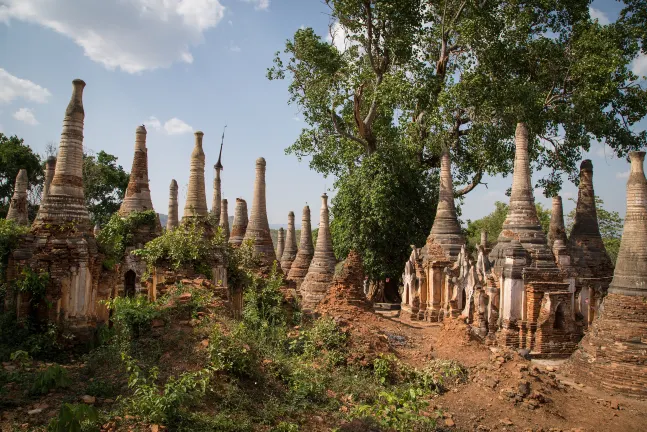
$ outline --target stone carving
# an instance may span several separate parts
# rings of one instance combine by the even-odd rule
[[[245,236],[246,231],[248,223],[247,203],[244,199],[240,198],[236,198],[236,204],[234,216],[233,224],[229,241],[233,245],[238,246],[242,243]]]
[[[12,220],[21,225],[29,225],[28,210],[27,191],[29,183],[27,172],[25,169],[20,169],[15,182],[13,195],[11,199],[10,204],[6,218],[8,220]]]
[[[278,258],[282,257],[285,246],[285,230],[281,226],[278,231],[277,245],[277,249],[276,253]]]
[[[169,191],[169,197],[168,216],[166,229],[171,230],[179,226],[178,213],[178,185],[176,180],[172,179],[170,184]]]
[[[332,240],[329,228],[329,212],[327,204],[327,196],[324,192],[322,196],[322,204],[320,216],[320,221],[317,242],[313,258],[309,267],[308,272],[301,285],[300,290],[303,298],[302,309],[306,313],[314,310],[319,302],[324,298],[333,278],[336,261],[333,250],[332,244]]]
[[[92,229],[88,211],[85,205],[82,174],[83,160],[83,141],[84,111],[82,99],[85,82],[77,78],[73,83],[73,93],[65,114],[54,175],[45,199],[41,204],[38,214],[34,223],[34,227],[41,227],[46,225],[67,222],[74,223],[77,231],[90,233]]]
[[[591,329],[582,341],[580,348],[573,356],[574,369],[591,381],[610,391],[643,398],[647,395],[647,365],[644,360],[645,356],[645,341],[647,325],[647,182],[643,167],[645,152],[630,152],[631,168],[627,185],[627,208],[623,233],[613,278],[608,290],[608,294],[603,301],[600,314],[593,322]]]
[[[184,223],[191,219],[202,219],[206,218],[208,213],[205,189],[205,156],[202,143],[204,134],[200,131],[195,131],[195,145],[191,155],[189,184],[182,222]]]
[[[244,240],[253,240],[254,254],[260,258],[263,266],[270,267],[277,260],[270,232],[266,209],[266,194],[265,175],[266,163],[265,159],[261,157],[256,160],[256,174],[253,199],[251,213],[245,235]]]
[[[230,237],[229,221],[228,210],[228,203],[227,199],[223,199],[221,203],[221,209],[219,226],[222,228],[223,233],[225,236],[226,241],[228,241]]]
[[[41,203],[45,201],[47,195],[48,195],[52,180],[55,173],[56,163],[56,156],[48,156],[45,167],[45,174],[43,191],[41,199]]]
[[[293,284],[299,294],[301,284],[307,274],[311,262],[314,254],[314,248],[312,239],[311,218],[310,209],[307,204],[303,209],[302,216],[302,220],[300,240],[298,251],[288,274],[287,279],[290,284]]]
[[[551,248],[556,240],[560,240],[565,243],[567,242],[566,229],[565,231],[563,211],[562,197],[559,195],[552,197],[552,207],[549,231],[548,236],[548,243]]]
[[[125,216],[136,211],[140,211],[153,210],[149,184],[146,139],[147,133],[145,127],[142,125],[136,128],[135,148],[133,162],[128,185],[123,202],[119,210],[120,215]]]
[[[293,262],[295,259],[297,254],[297,250],[295,230],[295,226],[294,222],[295,216],[293,211],[290,211],[288,215],[288,222],[287,237],[283,253],[280,257],[281,263],[281,267],[284,274],[288,274]]]

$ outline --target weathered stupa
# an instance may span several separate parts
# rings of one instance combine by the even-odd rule
[[[590,160],[585,160],[581,163],[580,170],[578,197],[573,227],[569,239],[569,247],[573,256],[573,263],[582,277],[606,278],[601,294],[605,293],[613,273],[613,265],[606,251],[599,229],[593,184],[593,166]]]
[[[277,248],[276,253],[278,258],[282,257],[285,246],[285,230],[281,226],[278,231],[277,238]]]
[[[525,123],[517,123],[515,135],[515,155],[513,179],[509,209],[496,245],[492,250],[489,256],[494,262],[494,270],[498,275],[502,272],[505,261],[505,252],[512,240],[518,240],[530,256],[532,266],[545,271],[558,272],[552,252],[548,246],[546,235],[543,231],[538,217],[532,188],[528,148],[528,130]]]
[[[56,156],[49,156],[46,161],[45,170],[43,193],[42,192],[41,202],[45,201],[47,195],[48,195],[52,180],[55,173],[56,163]]]
[[[220,151],[218,161],[214,166],[215,174],[213,186],[212,212],[216,219],[216,223],[220,225],[221,221],[221,172],[224,168],[221,162],[222,151],[223,143],[221,143]],[[224,133],[223,135],[223,141],[224,139]],[[227,225],[228,227],[228,220]]]
[[[297,254],[297,250],[295,230],[295,216],[293,211],[290,211],[288,215],[288,222],[287,237],[284,250],[280,258],[280,263],[284,274],[288,274],[293,262],[295,259]]]
[[[225,236],[226,241],[228,241],[230,237],[229,219],[228,212],[228,200],[224,198],[221,202],[221,211],[219,220],[219,224]]]
[[[42,202],[37,216],[34,222],[34,227],[70,222],[74,224],[77,231],[91,233],[92,227],[84,198],[82,169],[83,165],[83,141],[84,111],[82,99],[85,82],[77,78],[73,83],[73,91],[71,99],[65,112],[55,171],[46,199]]]
[[[350,313],[364,311],[373,312],[373,305],[366,297],[363,290],[363,281],[364,277],[362,260],[359,254],[352,249],[344,261],[343,266],[339,274],[335,275],[332,283],[325,297],[317,306],[317,311],[324,315],[329,311],[333,312],[335,316],[345,312]]]
[[[241,198],[236,198],[236,204],[234,216],[233,224],[229,241],[233,245],[238,246],[242,243],[245,236],[246,231],[248,223],[248,218],[247,205],[245,200]]]
[[[167,230],[171,230],[179,226],[178,213],[179,213],[178,206],[178,185],[176,180],[172,179],[170,184],[169,191],[169,195],[168,216],[166,228]]]
[[[136,134],[134,156],[128,185],[123,202],[119,210],[120,216],[125,216],[135,211],[139,212],[149,210],[153,210],[153,206],[150,192],[148,172],[148,163],[146,141],[147,132],[143,124],[137,127]]]
[[[294,284],[294,289],[295,287],[298,293],[301,285],[307,273],[314,254],[314,248],[312,240],[311,218],[309,205],[306,205],[303,209],[301,231],[299,248],[295,259],[293,262],[287,277],[287,279],[290,284]]]
[[[251,213],[245,235],[244,240],[253,239],[254,255],[260,257],[262,266],[271,267],[276,260],[277,260],[270,232],[266,209],[266,194],[265,175],[266,163],[265,159],[261,157],[256,160],[256,174],[253,199]]]
[[[320,221],[317,242],[313,258],[309,267],[308,272],[300,288],[300,291],[303,298],[302,305],[303,312],[310,312],[314,311],[319,302],[324,298],[333,279],[336,261],[333,250],[332,240],[329,225],[329,212],[327,204],[327,196],[324,192],[322,196],[322,204],[320,216]]]
[[[627,187],[627,208],[623,233],[613,278],[608,290],[608,294],[603,301],[600,314],[593,322],[592,328],[582,341],[579,350],[573,355],[573,365],[576,371],[607,390],[629,396],[647,397],[647,364],[645,360],[645,341],[647,341],[647,182],[643,167],[645,152],[630,152],[631,169]]]
[[[440,185],[439,196],[439,200],[436,214],[427,243],[434,243],[440,246],[451,261],[455,261],[461,251],[461,247],[465,244],[465,239],[458,221],[454,199],[454,195],[453,182],[451,172],[451,163],[449,150],[445,149],[441,156]]]
[[[205,156],[202,144],[204,134],[200,131],[195,131],[195,145],[191,155],[189,184],[182,222],[184,223],[190,220],[203,219],[207,217],[208,213],[205,189],[205,177],[204,173],[205,167]]]
[[[567,242],[567,237],[564,222],[562,197],[558,195],[552,198],[552,207],[548,238],[548,243],[551,248],[556,240],[561,240],[565,245]]]
[[[9,209],[6,218],[8,220],[12,220],[21,225],[29,225],[27,196],[28,182],[28,177],[26,169],[20,169],[16,178],[13,195],[11,199]]]

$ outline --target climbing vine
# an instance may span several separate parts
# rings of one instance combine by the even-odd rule
[[[100,252],[104,254],[105,258],[102,264],[108,269],[112,269],[116,263],[122,259],[126,248],[130,246],[134,246],[134,235],[137,230],[146,227],[154,230],[157,220],[157,214],[152,210],[138,212],[132,212],[128,216],[123,217],[115,213],[103,228],[97,237]]]

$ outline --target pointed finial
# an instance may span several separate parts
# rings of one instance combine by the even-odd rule
[[[223,133],[222,134],[220,151],[218,160],[214,167],[216,169],[220,170],[224,169],[224,168],[221,162],[222,151],[224,142],[224,138],[227,125],[225,125],[223,129]]]

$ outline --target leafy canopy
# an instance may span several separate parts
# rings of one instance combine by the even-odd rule
[[[84,154],[83,165],[83,171],[84,191],[86,204],[90,213],[91,220],[93,224],[105,225],[109,221],[111,216],[118,211],[125,194],[128,184],[129,176],[120,165],[116,165],[117,157],[107,153],[101,150],[96,156],[92,155]]]
[[[43,169],[41,165],[41,160],[39,155],[34,153],[28,145],[24,144],[24,140],[14,135],[9,137],[0,132],[0,219],[5,219],[9,208],[9,204],[14,191],[15,181],[20,169],[26,169],[28,175],[30,191],[29,198],[29,207],[31,219],[35,216],[36,210],[36,206],[40,198],[40,187],[43,181]]]

